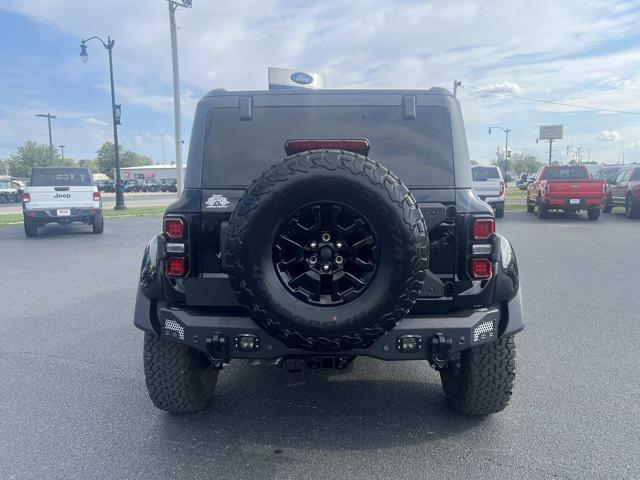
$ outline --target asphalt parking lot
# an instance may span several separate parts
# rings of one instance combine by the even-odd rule
[[[103,235],[92,235],[86,226],[47,226],[36,239],[25,239],[21,226],[0,228],[0,262],[3,272],[0,357],[0,477],[4,479],[174,478],[293,479],[320,478],[488,478],[640,479],[640,356],[638,303],[640,224],[615,213],[593,223],[584,216],[553,215],[545,222],[523,212],[507,212],[497,229],[512,240],[518,256],[525,298],[526,330],[517,336],[518,356],[516,391],[506,411],[485,419],[456,416],[445,404],[438,375],[424,363],[386,363],[360,358],[347,373],[334,374],[318,372],[291,374],[279,369],[234,363],[221,373],[216,399],[205,412],[193,416],[170,415],[155,409],[147,397],[142,369],[142,333],[131,325],[137,274],[143,247],[160,226],[159,216],[108,220]]]

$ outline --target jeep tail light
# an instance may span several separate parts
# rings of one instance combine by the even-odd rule
[[[297,139],[295,140],[288,140],[285,144],[285,150],[287,155],[291,155],[302,152],[312,150],[335,149],[348,151],[364,155],[368,155],[370,148],[369,141],[365,139]]]
[[[502,179],[500,182],[500,191],[499,196],[502,196],[505,192],[505,183]]]
[[[173,217],[166,217],[163,222],[163,230],[166,236],[172,239],[180,239],[184,238],[185,234],[185,226],[184,222],[181,218]]]
[[[474,280],[484,280],[492,278],[492,264],[490,260],[486,258],[472,258],[471,262],[471,266],[470,270],[471,276]]]
[[[25,202],[29,202],[31,201],[30,194],[26,192],[23,192],[22,195],[22,201]]]
[[[166,262],[166,275],[173,277],[183,277],[186,273],[186,257],[182,256],[177,256],[175,257],[169,257]]]
[[[495,220],[492,218],[481,218],[474,221],[472,229],[472,236],[473,240],[488,240],[494,235],[495,231]]]
[[[98,191],[94,192],[93,193],[93,201],[99,201],[101,197],[101,193]]]

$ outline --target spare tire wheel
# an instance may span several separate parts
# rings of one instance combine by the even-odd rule
[[[303,152],[286,158],[263,173],[247,190],[232,214],[226,240],[225,265],[238,301],[249,309],[254,321],[289,347],[320,351],[334,351],[368,347],[380,336],[391,329],[407,314],[419,295],[428,266],[428,239],[426,225],[417,203],[407,188],[394,174],[377,162],[358,154],[334,150]]]

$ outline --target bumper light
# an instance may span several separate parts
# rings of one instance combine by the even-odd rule
[[[255,335],[251,334],[242,334],[235,337],[235,349],[240,351],[247,352],[257,351],[259,348],[259,337]]]
[[[422,337],[417,335],[403,335],[405,336],[398,337],[396,346],[398,351],[404,353],[412,353],[417,352],[422,350]]]
[[[166,319],[164,323],[164,332],[165,336],[171,336],[179,339],[184,341],[184,328],[179,323],[175,321],[170,319]]]
[[[477,325],[473,330],[473,342],[475,343],[481,340],[485,340],[485,339],[493,337],[495,333],[494,326],[494,321],[486,321]]]

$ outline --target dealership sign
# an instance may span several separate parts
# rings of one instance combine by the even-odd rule
[[[563,138],[563,125],[548,125],[546,126],[540,126],[539,139],[542,140],[554,140]]]

